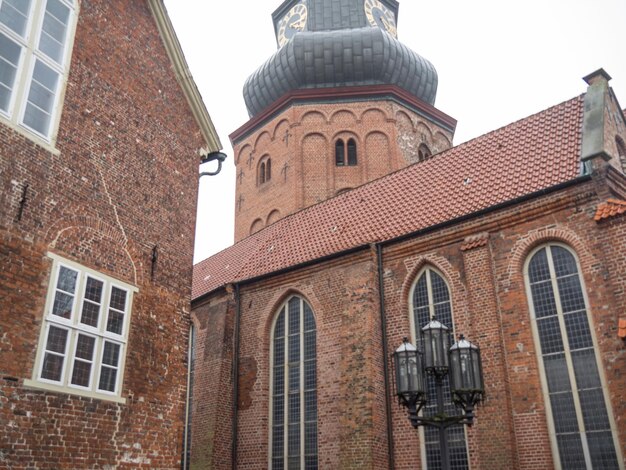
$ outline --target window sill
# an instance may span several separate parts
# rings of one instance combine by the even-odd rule
[[[27,388],[51,392],[78,396],[88,398],[92,398],[120,404],[126,404],[126,398],[87,391],[45,383],[28,379],[24,379],[24,386]]]
[[[5,116],[0,113],[0,122],[13,130],[22,136],[26,138],[36,145],[42,148],[48,152],[56,156],[60,155],[61,152],[50,142],[47,141],[43,138],[36,134],[31,132],[27,129],[21,126],[16,124]]]

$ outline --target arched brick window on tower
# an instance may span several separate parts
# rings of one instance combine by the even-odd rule
[[[594,336],[578,261],[573,252],[566,246],[556,243],[551,243],[535,249],[529,256],[525,268],[525,277],[533,330],[539,356],[540,368],[548,422],[553,448],[558,449],[558,455],[554,456],[558,469],[587,469],[618,470],[617,439],[611,413],[607,407],[608,395],[596,354],[597,346]]]
[[[413,327],[413,337],[417,339],[416,344],[420,350],[424,350],[422,342],[421,330],[434,316],[440,322],[449,328],[450,332],[454,332],[451,301],[449,289],[444,277],[434,268],[427,266],[420,272],[415,283],[412,287],[410,295],[412,310],[411,322]],[[448,445],[451,467],[456,470],[464,470],[469,469],[465,430],[463,425],[450,426],[447,431]],[[430,427],[420,428],[423,450],[422,454],[425,460],[423,468],[434,470],[441,468],[441,449],[438,429]],[[455,415],[459,413],[451,398],[449,379],[446,375],[443,382],[444,388],[445,412],[450,415]],[[433,416],[437,414],[437,404],[433,398],[424,407],[422,411],[424,416]],[[435,378],[427,376],[427,391],[429,397],[436,397]]]
[[[418,162],[422,162],[428,159],[432,156],[432,152],[426,144],[423,143],[419,145],[418,150]]]
[[[258,184],[261,185],[271,180],[271,158],[267,157],[261,159],[258,168]]]
[[[616,136],[616,144],[619,158],[621,162],[623,171],[626,172],[626,145],[624,141],[620,136]]]
[[[354,139],[349,139],[347,145],[347,156],[348,166],[356,166],[357,164],[357,147],[356,143]]]
[[[250,229],[250,235],[251,235],[259,231],[264,228],[264,226],[263,222],[260,218],[256,218],[253,222]]]
[[[274,321],[272,332],[271,362],[270,425],[269,465],[272,470],[301,469],[318,469],[317,441],[316,346],[316,322],[311,308],[305,300],[297,296],[292,296],[284,303]]]
[[[357,146],[356,142],[352,137],[346,142],[342,139],[338,139],[335,143],[335,160],[336,166],[355,166],[358,164],[357,155]]]
[[[343,140],[342,139],[338,139],[335,144],[335,160],[336,166],[344,166],[345,164],[345,144]]]

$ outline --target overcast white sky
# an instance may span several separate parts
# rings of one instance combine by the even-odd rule
[[[626,109],[626,0],[529,0],[516,2],[499,0],[400,0],[398,34],[401,41],[434,64],[440,78],[435,107],[459,120],[454,144],[461,143],[580,94],[587,89],[582,77],[602,66],[613,78],[611,84],[622,106]],[[233,241],[235,173],[232,150],[228,135],[249,120],[242,96],[244,80],[277,49],[270,15],[283,0],[164,0],[192,73],[229,157],[219,176],[201,178],[195,258],[197,262],[231,245]]]

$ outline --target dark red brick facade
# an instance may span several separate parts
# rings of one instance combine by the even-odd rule
[[[190,292],[197,188],[197,151],[206,143],[172,68],[172,64],[147,1],[80,0],[77,26],[55,153],[49,151],[0,123],[0,424],[0,468],[180,468],[182,448],[186,384]],[[32,377],[52,263],[48,251],[136,287],[132,309],[122,396],[126,404],[32,389],[23,384]],[[157,246],[158,260],[152,265],[153,248]],[[28,185],[26,202],[21,204],[24,186]]]
[[[606,179],[591,180],[442,229],[383,247],[384,288],[389,350],[394,350],[409,333],[409,290],[422,266],[431,265],[444,274],[450,286],[456,328],[481,345],[487,387],[485,403],[478,410],[476,425],[467,431],[471,468],[484,469],[553,469],[544,402],[523,277],[523,265],[529,250],[543,243],[558,241],[570,246],[578,254],[591,309],[591,315],[623,455],[626,436],[625,380],[620,359],[625,347],[617,333],[618,320],[624,308],[623,279],[626,274],[624,254],[626,221],[623,217],[599,223],[592,220],[597,206],[602,200],[596,185],[606,185]],[[237,468],[267,468],[268,462],[269,351],[271,322],[282,301],[291,294],[302,295],[315,311],[318,331],[319,439],[320,468],[389,468],[386,424],[382,342],[376,256],[373,248],[240,286],[240,320],[238,436]],[[199,330],[196,373],[208,402],[201,399],[194,417],[194,462],[200,468],[230,468],[232,382],[227,379],[232,367],[233,329],[236,315],[236,299],[233,291],[213,294],[207,300],[197,300],[192,312]],[[395,469],[414,469],[420,455],[418,433],[411,428],[403,407],[392,406]],[[481,246],[464,249],[467,237],[484,233],[486,243]],[[200,412],[209,404],[221,410],[213,414]]]
[[[478,409],[475,425],[466,431],[470,469],[555,469],[545,398],[523,269],[531,251],[544,244],[558,242],[572,249],[579,261],[594,336],[620,461],[626,453],[626,381],[622,356],[626,346],[617,332],[626,307],[624,284],[626,276],[626,219],[621,211],[606,209],[608,200],[626,200],[626,180],[615,150],[616,136],[626,136],[626,124],[610,90],[612,104],[606,108],[605,160],[600,154],[588,163],[588,174],[568,179],[559,184],[448,222],[380,242],[335,253],[297,265],[289,265],[289,257],[299,254],[294,250],[281,252],[282,270],[265,270],[263,263],[246,263],[240,259],[281,249],[280,235],[249,237],[201,267],[197,264],[195,284],[211,283],[211,289],[196,291],[191,313],[198,328],[195,390],[206,397],[194,403],[192,462],[198,468],[269,468],[272,322],[283,302],[292,295],[302,296],[310,305],[317,321],[318,439],[319,469],[424,469],[420,434],[411,427],[405,409],[395,404],[391,366],[390,354],[410,333],[410,291],[420,272],[427,265],[441,273],[449,285],[456,332],[465,334],[481,347],[486,387],[484,403]],[[513,142],[504,141],[496,147],[523,146],[538,135],[529,132]],[[311,236],[311,244],[326,239],[322,227]],[[285,221],[284,236],[301,232]],[[574,147],[580,149],[581,133],[574,134]],[[225,288],[212,278],[231,279]],[[483,156],[489,157],[489,139],[485,139]],[[331,208],[347,199],[324,202]],[[519,177],[531,180],[536,175],[520,172]],[[248,266],[257,266],[258,276],[251,275]],[[568,153],[579,164],[579,151]],[[440,206],[454,209],[455,199]],[[362,217],[345,211],[346,219]],[[393,401],[388,415],[386,397]],[[357,194],[373,196],[366,188]],[[389,367],[386,389],[385,361]],[[235,385],[237,406],[232,406]],[[379,287],[379,272],[382,276],[383,292]],[[381,265],[378,260],[377,249],[381,249]],[[309,215],[318,217],[322,209]],[[561,170],[548,164],[550,171]]]

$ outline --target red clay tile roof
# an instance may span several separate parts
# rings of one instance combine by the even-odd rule
[[[583,111],[583,95],[445,151],[422,163],[418,163],[286,217],[223,251],[195,265],[192,293],[193,300],[229,283],[253,278],[369,243],[388,240],[451,220],[573,179],[580,175],[581,130]]]
[[[598,222],[602,220],[626,213],[626,201],[614,199],[608,199],[607,201],[599,205],[595,215],[594,220]]]

